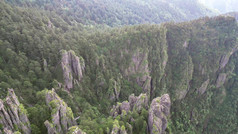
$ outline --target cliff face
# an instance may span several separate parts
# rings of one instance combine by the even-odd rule
[[[51,121],[45,121],[45,126],[46,126],[48,130],[48,134],[56,134],[58,133],[63,134],[67,132],[70,127],[76,125],[76,120],[75,122],[74,117],[71,108],[69,108],[65,102],[55,93],[54,89],[51,90],[53,91],[44,90],[45,94],[45,99],[46,103],[49,107],[51,110]]]
[[[0,131],[0,134],[3,130],[3,133],[12,133],[16,131],[17,131],[21,132],[25,134],[29,134],[31,133],[31,129],[29,120],[28,119],[26,110],[25,110],[23,105],[19,102],[17,97],[15,94],[13,89],[9,89],[8,92],[8,94],[5,100],[0,100],[0,124],[2,127]]]
[[[65,89],[69,91],[71,89],[74,87],[74,84],[78,84],[78,83],[83,77],[83,73],[85,66],[85,64],[83,58],[81,57],[76,56],[74,51],[71,50],[67,52],[68,51],[62,50],[61,53],[62,58],[61,59],[61,65],[63,72],[63,76]]]
[[[171,103],[170,98],[168,94],[165,94],[160,97],[153,99],[153,100],[150,106],[148,120],[148,126],[150,134],[164,134],[167,127],[168,120],[169,118]]]

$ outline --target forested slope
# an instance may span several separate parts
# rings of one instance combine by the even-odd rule
[[[76,22],[89,25],[93,25],[97,24],[113,26],[128,25],[138,24],[153,23],[159,23],[171,21],[175,21],[178,22],[190,20],[205,16],[209,16],[217,14],[215,12],[207,8],[198,2],[198,0],[171,0],[167,1],[163,0],[36,0],[32,1],[26,0],[22,1],[16,0],[8,0],[8,2],[18,5],[25,6],[30,6],[35,8],[42,9],[49,11],[54,12],[59,15],[70,25],[76,21]]]
[[[77,22],[69,24],[65,18],[57,13],[43,8],[35,11],[36,7],[27,5],[15,6],[0,0],[0,91],[0,134],[8,131],[26,133],[81,133],[85,132],[89,134],[100,133],[124,134],[163,133],[237,133],[237,97],[237,52],[238,47],[237,36],[237,22],[234,17],[222,16],[210,18],[206,17],[188,22],[178,23],[166,23],[159,25],[148,24],[115,28],[101,28],[86,26]]]

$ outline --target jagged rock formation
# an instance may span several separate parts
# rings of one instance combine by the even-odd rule
[[[124,126],[120,126],[118,121],[116,120],[115,119],[111,133],[112,134],[127,134],[127,133]]]
[[[62,58],[61,59],[61,65],[63,72],[64,83],[65,89],[69,91],[69,90],[73,88],[73,85],[78,83],[83,77],[83,73],[85,66],[85,65],[84,61],[82,57],[79,57],[75,55],[74,51],[71,50],[69,51],[62,50],[61,53]]]
[[[151,80],[150,72],[149,70],[148,63],[147,58],[148,60],[148,52],[144,51],[136,50],[132,56],[131,61],[132,61],[129,67],[125,71],[125,75],[128,76],[137,75],[135,79],[136,79],[136,83],[143,88],[144,93],[149,93],[151,88],[150,84]]]
[[[120,85],[118,82],[113,79],[110,79],[109,84],[110,98],[110,100],[114,101],[119,99],[120,91],[121,90]]]
[[[170,113],[170,109],[171,103],[170,98],[168,94],[165,94],[160,97],[154,98],[150,106],[149,113],[148,122],[148,126],[150,134],[164,134],[165,130],[167,126],[167,119]]]
[[[230,51],[232,52],[227,53],[227,54],[222,56],[220,60],[220,64],[219,69],[223,69],[229,61],[231,55],[235,53],[238,49],[237,47],[235,47]]]
[[[116,106],[114,105],[111,111],[111,116],[115,117],[119,115],[123,115],[128,113],[130,111],[137,110],[135,111],[139,112],[143,109],[142,108],[148,109],[148,96],[145,94],[139,94],[141,95],[137,97],[133,94],[129,96],[129,102],[127,101],[123,101],[122,103],[118,103]]]
[[[203,94],[204,94],[207,89],[208,85],[210,81],[210,79],[208,79],[204,82],[203,83],[199,89],[198,88],[198,93]]]
[[[4,130],[3,129],[4,133],[9,134],[15,131],[20,131],[24,133],[25,134],[30,134],[31,132],[30,123],[27,116],[26,110],[25,110],[23,105],[19,102],[17,97],[15,94],[13,89],[9,89],[8,91],[8,95],[4,101],[0,99],[0,124]],[[1,129],[0,132],[1,134]]]
[[[225,83],[227,75],[226,73],[220,73],[216,81],[216,88],[219,88],[220,87]]]
[[[70,127],[67,133],[68,134],[87,134],[81,130],[78,126],[72,126],[74,127]]]
[[[63,134],[67,132],[70,127],[76,125],[73,114],[71,108],[67,106],[67,105],[54,91],[54,89],[51,90],[53,91],[44,90],[45,94],[45,99],[46,103],[50,108],[52,112],[51,115],[51,121],[45,121],[45,123],[44,123],[48,130],[48,134],[59,134],[57,133]]]

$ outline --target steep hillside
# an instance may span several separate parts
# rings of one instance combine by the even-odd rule
[[[24,2],[20,1],[13,1],[14,4],[18,2],[18,5],[29,5],[50,11],[54,12],[63,17],[68,24],[74,23],[75,21],[80,23],[92,25],[90,24],[105,24],[110,26],[129,25],[137,24],[154,23],[159,23],[171,21],[185,21],[190,20],[204,16],[208,16],[215,15],[215,13],[209,9],[200,4],[197,0],[171,0],[167,1],[163,0],[45,0],[47,1],[39,0],[29,1],[25,0]]]
[[[0,133],[15,132],[39,134],[56,133],[118,134],[193,133],[237,133],[237,107],[238,99],[237,80],[238,68],[237,56],[238,44],[237,40],[238,28],[236,19],[229,16],[207,17],[183,23],[147,24],[132,26],[126,26],[118,28],[100,28],[88,26],[75,22],[70,24],[65,18],[70,19],[71,15],[67,17],[59,15],[53,7],[52,11],[43,8],[38,10],[33,6],[15,6],[0,0],[0,91]],[[9,128],[8,123],[13,125]],[[16,122],[11,122],[15,118]]]

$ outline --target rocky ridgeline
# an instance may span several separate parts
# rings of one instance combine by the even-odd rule
[[[85,64],[83,58],[81,57],[76,56],[75,52],[71,50],[69,51],[62,50],[61,53],[61,65],[63,72],[64,85],[65,89],[69,91],[69,90],[73,88],[74,84],[77,84],[83,77],[83,73],[85,66]]]
[[[17,131],[21,132],[25,134],[30,134],[31,132],[30,123],[28,119],[26,110],[25,110],[23,105],[19,102],[17,97],[15,94],[13,89],[9,89],[8,92],[6,99],[2,100],[0,98],[0,126],[1,126],[0,130],[0,134],[2,133],[7,134],[12,134],[12,133]]]
[[[148,97],[145,95],[147,94],[141,94],[140,96],[136,97],[133,95],[132,94],[129,98],[129,102],[127,101],[121,102],[123,103],[118,103],[116,106],[114,105],[111,111],[111,117],[112,115],[115,119],[118,116],[122,116],[126,114],[130,111],[136,110],[138,113],[141,112],[142,108],[149,110],[148,121],[148,130],[150,134],[164,134],[167,127],[168,118],[170,113],[171,102],[170,97],[168,94],[165,94],[152,100],[150,107],[148,107]],[[124,126],[120,126],[117,121],[118,120],[115,120],[113,128],[111,134],[127,134],[127,132],[125,130]]]

